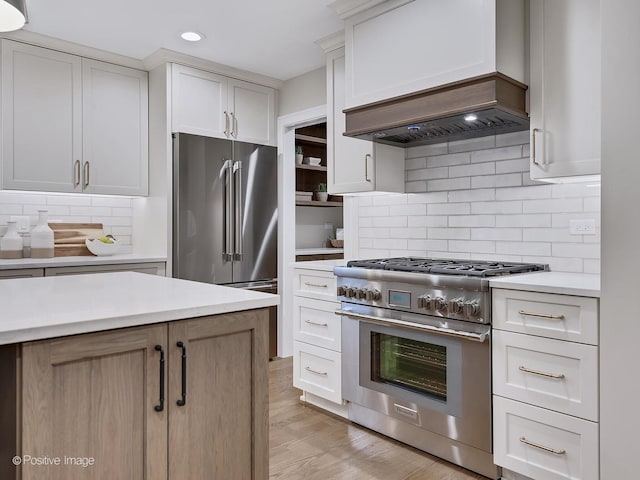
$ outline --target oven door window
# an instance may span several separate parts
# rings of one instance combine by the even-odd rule
[[[366,389],[370,389],[413,404],[450,415],[459,416],[462,410],[462,351],[466,341],[446,336],[402,328],[382,326],[360,321],[359,362],[359,384]]]
[[[389,384],[422,395],[426,395],[438,400],[446,402],[447,398],[447,346],[429,343],[377,332],[371,332],[371,374],[373,382]]]

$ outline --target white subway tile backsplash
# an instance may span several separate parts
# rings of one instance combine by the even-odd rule
[[[468,203],[445,203],[443,204],[431,204],[427,205],[427,215],[468,215],[471,211],[471,205]]]
[[[470,177],[462,177],[460,178],[451,179],[433,180],[427,181],[427,189],[430,191],[446,191],[453,190],[470,189]]]
[[[69,206],[69,215],[80,216],[110,216],[114,214],[111,207],[82,206]],[[132,216],[132,209],[128,209],[131,210],[123,216]]]
[[[494,201],[492,202],[475,202],[471,204],[472,208],[471,213],[478,214],[513,214],[522,213],[522,201]]]
[[[559,271],[599,273],[600,227],[600,189],[580,184],[550,184],[531,180],[529,173],[529,131],[406,149],[406,194],[392,197],[362,197],[359,204],[360,216],[360,233],[359,256],[414,255],[484,260],[547,263],[551,269]],[[569,235],[570,219],[595,219],[597,228],[596,235]]]
[[[446,166],[453,166],[458,165],[469,164],[471,156],[470,153],[456,153],[454,154],[450,154],[435,156],[431,156],[427,157],[427,168],[441,167]]]
[[[494,175],[496,172],[496,162],[488,162],[486,163],[476,163],[469,165],[457,166],[453,166],[449,167],[449,176],[453,178],[458,177],[463,177],[483,175]]]
[[[96,206],[123,207],[132,207],[132,199],[125,197],[109,197],[93,196],[91,205]]]
[[[38,210],[48,210],[48,215],[49,221],[52,221],[60,219],[61,221],[61,217],[68,216],[70,215],[70,207],[61,205],[55,206],[48,205],[42,204],[37,205],[24,205],[23,210],[24,215],[30,215],[36,217],[38,216]]]
[[[91,217],[91,221],[95,223],[101,223],[105,226],[132,226],[132,217],[115,217],[97,216],[95,217]]]
[[[461,215],[462,216],[453,216],[449,217],[449,221],[448,225],[451,227],[492,227],[496,226],[496,216],[492,215],[469,215],[465,216]]]
[[[374,196],[370,196],[362,195],[363,196],[356,197],[359,207],[369,206],[373,205],[373,199],[375,198]]]
[[[10,204],[0,204],[0,214],[5,215],[22,215],[23,211],[23,209],[22,205]]]
[[[522,145],[516,145],[514,146],[502,147],[493,149],[479,150],[471,152],[471,162],[476,163],[493,161],[510,159],[521,158],[522,156]]]
[[[56,205],[79,206],[87,206],[91,205],[91,196],[75,195],[48,195],[46,199],[47,205]]]

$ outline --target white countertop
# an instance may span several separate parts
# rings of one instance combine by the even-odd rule
[[[522,274],[510,275],[502,278],[490,279],[490,286],[494,288],[501,288],[532,291],[546,293],[551,293],[573,295],[600,298],[600,276],[592,274],[553,272],[534,272]]]
[[[296,249],[295,252],[296,255],[310,255],[331,254],[339,254],[344,252],[344,248],[305,248],[303,249]]]
[[[127,327],[271,306],[279,304],[279,296],[259,292],[133,272],[107,273],[0,280],[0,344],[6,344]]]
[[[42,258],[4,259],[0,259],[0,270],[55,267],[70,266],[97,265],[119,264],[140,263],[165,262],[168,261],[166,257],[144,255],[138,254],[118,254],[110,256],[68,256],[48,258]]]
[[[326,271],[333,272],[333,268],[337,266],[346,266],[347,260],[341,259],[336,259],[332,260],[303,261],[294,262],[292,265],[295,268],[300,268],[314,270]]]

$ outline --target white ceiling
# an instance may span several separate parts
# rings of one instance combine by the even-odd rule
[[[324,65],[324,54],[314,41],[342,29],[342,23],[335,12],[328,6],[330,0],[103,0],[26,0],[29,22],[24,29],[69,41],[140,59],[146,58],[160,47],[283,80],[291,78]],[[197,43],[186,42],[178,36],[184,30],[194,30],[204,34],[207,39]]]

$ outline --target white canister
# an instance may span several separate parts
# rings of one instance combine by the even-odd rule
[[[39,210],[38,213],[39,217],[37,226],[31,231],[31,258],[52,258],[54,255],[54,235],[53,230],[49,227],[47,222],[48,214],[48,210]]]
[[[23,257],[23,240],[17,231],[17,226],[16,222],[9,221],[8,224],[8,229],[4,236],[0,240],[0,258],[7,259],[17,259]]]

